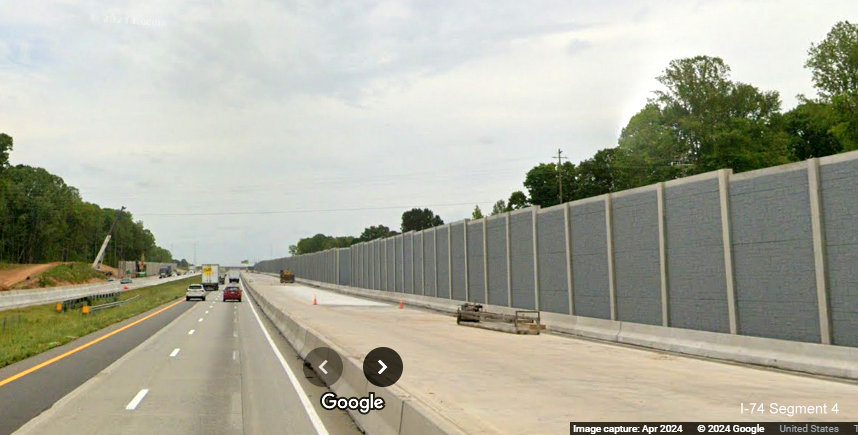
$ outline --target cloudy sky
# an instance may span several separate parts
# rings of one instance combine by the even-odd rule
[[[311,234],[357,235],[368,225],[383,224],[398,229],[401,213],[412,206],[432,207],[447,223],[468,217],[475,203],[488,210],[493,202],[521,189],[526,170],[549,159],[559,146],[574,163],[615,144],[620,130],[659,86],[654,78],[674,59],[702,54],[720,56],[732,67],[732,78],[780,93],[784,110],[795,106],[797,94],[814,95],[809,73],[803,66],[810,43],[820,41],[837,20],[858,21],[858,1],[761,0],[757,1],[308,1],[222,0],[72,1],[0,1],[0,130],[15,137],[12,162],[44,167],[79,189],[85,200],[109,207],[126,206],[154,232],[158,242],[179,257],[202,262],[234,263],[286,255],[288,246]]]

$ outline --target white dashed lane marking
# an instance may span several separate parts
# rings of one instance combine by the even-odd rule
[[[171,357],[175,357],[180,351],[180,350],[181,349],[177,348],[173,350],[169,356]]]
[[[137,394],[126,406],[126,410],[130,410],[132,411],[136,409],[136,408],[147,394],[148,394],[149,390],[147,389],[141,389]]]
[[[193,329],[189,331],[188,334],[189,335],[193,335],[195,331],[194,329]]]

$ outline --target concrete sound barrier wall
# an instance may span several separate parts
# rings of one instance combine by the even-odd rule
[[[302,278],[338,285],[420,295],[457,302],[472,301],[512,308],[536,309],[553,314],[637,324],[828,345],[858,347],[858,163],[858,152],[853,152],[738,174],[722,170],[571,202],[544,209],[531,207],[477,220],[467,220],[341,249],[339,260],[330,253],[318,253],[260,262],[256,270],[273,272],[284,263]],[[319,267],[333,273],[318,274]]]

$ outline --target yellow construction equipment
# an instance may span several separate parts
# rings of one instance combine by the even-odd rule
[[[284,269],[280,271],[280,283],[293,283],[295,282],[295,278],[294,274],[291,270],[287,269]]]

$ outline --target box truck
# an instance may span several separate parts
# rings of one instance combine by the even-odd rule
[[[219,287],[219,264],[202,264],[202,283],[203,287],[207,290],[212,290],[217,291]]]

